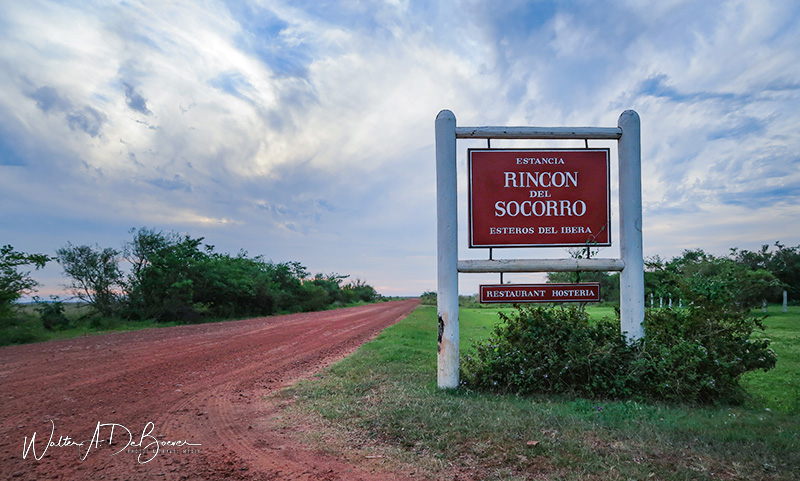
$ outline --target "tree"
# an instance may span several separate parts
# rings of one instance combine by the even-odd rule
[[[652,297],[657,298],[669,298],[678,299],[683,298],[678,285],[678,280],[683,275],[679,272],[677,264],[672,261],[666,262],[657,255],[645,259],[644,264],[645,268],[644,277],[645,296],[648,301]]]
[[[196,288],[204,282],[203,263],[207,261],[213,247],[206,246],[205,251],[201,249],[203,238],[193,238],[188,235],[158,232],[152,229],[141,228],[134,232],[134,240],[125,246],[126,259],[133,265],[126,284],[131,312],[134,317],[148,317],[166,321],[174,320],[185,321],[194,321],[200,319],[209,304],[197,298]]]
[[[764,244],[759,251],[740,250],[736,248],[731,249],[731,259],[752,269],[764,269],[770,272],[783,283],[783,288],[787,290],[792,298],[796,299],[800,294],[800,246],[788,247],[777,241],[774,245],[775,249],[771,251],[769,245]]]
[[[130,229],[133,239],[125,244],[122,256],[131,264],[131,270],[127,277],[125,284],[127,307],[127,315],[137,318],[154,317],[158,318],[163,314],[168,298],[186,298],[186,292],[190,285],[177,271],[187,271],[187,259],[183,258],[178,259],[175,254],[184,239],[174,232],[168,233],[142,227],[137,230]],[[187,236],[185,240],[191,241],[191,245],[185,245],[183,251],[200,253],[198,247],[203,239],[191,239]]]
[[[309,288],[311,292],[318,292],[314,289],[310,289],[312,285],[322,288],[326,295],[316,294],[319,299],[327,299],[327,303],[339,302],[344,303],[348,302],[342,289],[342,283],[349,275],[340,275],[336,273],[325,275],[321,273],[317,273],[313,279],[304,282],[304,287]]]
[[[358,301],[369,302],[373,302],[380,297],[376,290],[365,282],[359,279],[355,279],[345,286],[343,289],[347,302]]]
[[[72,290],[74,296],[87,303],[99,313],[104,316],[111,316],[118,305],[118,300],[122,293],[123,283],[123,276],[119,267],[120,257],[120,252],[112,248],[102,248],[97,245],[93,246],[84,245],[74,246],[68,242],[66,246],[57,250],[56,259],[62,267],[65,275],[72,279],[71,283],[68,287]]]
[[[648,260],[647,265],[650,282],[657,281],[656,294],[661,293],[681,296],[685,301],[723,308],[735,307],[744,310],[748,310],[760,304],[763,300],[772,296],[779,290],[781,283],[772,273],[765,269],[754,269],[727,257],[716,257],[700,249],[684,251],[682,255],[665,262],[657,258]]]
[[[39,283],[30,277],[30,272],[21,272],[17,269],[22,266],[32,265],[37,270],[44,267],[46,263],[53,259],[43,254],[31,254],[15,251],[11,245],[5,245],[0,248],[0,318],[8,317],[11,313],[14,303],[24,295],[34,292]]]

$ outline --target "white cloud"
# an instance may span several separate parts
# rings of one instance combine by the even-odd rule
[[[358,274],[392,292],[416,293],[433,287],[435,243],[433,121],[439,109],[452,109],[461,125],[614,125],[622,109],[635,108],[642,117],[647,249],[664,253],[679,246],[733,245],[748,240],[748,222],[758,227],[758,236],[800,243],[800,232],[787,220],[798,207],[800,106],[798,8],[790,2],[637,2],[599,6],[594,2],[492,2],[418,3],[405,1],[333,3],[265,1],[242,3],[105,3],[5,2],[0,37],[0,67],[11,74],[0,77],[0,152],[10,152],[0,171],[3,205],[99,230],[146,224],[220,238],[219,249],[274,249],[267,255],[306,262],[312,269]],[[25,230],[10,224],[1,233]],[[31,237],[43,234],[26,225]],[[65,236],[79,228],[62,227]]]

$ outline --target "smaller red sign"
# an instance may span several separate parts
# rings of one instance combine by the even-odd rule
[[[480,285],[480,303],[525,303],[548,302],[600,302],[600,283],[581,283],[579,284],[518,284]]]

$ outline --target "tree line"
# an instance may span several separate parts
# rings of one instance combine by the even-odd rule
[[[12,315],[14,303],[21,297],[35,292],[38,283],[20,267],[39,269],[52,260],[59,263],[69,281],[68,288],[75,297],[88,305],[100,316],[114,316],[129,319],[153,319],[161,321],[197,322],[205,318],[228,318],[312,311],[359,302],[372,302],[380,297],[373,287],[359,280],[346,283],[347,275],[317,273],[313,278],[302,264],[294,261],[277,263],[241,251],[235,255],[216,252],[214,246],[205,244],[203,238],[143,227],[129,231],[132,237],[121,250],[95,245],[75,245],[68,243],[56,251],[55,257],[21,252],[6,244],[0,251],[0,317]],[[130,267],[127,271],[121,268],[124,260]]]
[[[686,250],[680,255],[664,261],[659,255],[645,259],[645,297],[681,299],[684,303],[692,302],[699,296],[722,305],[730,302],[748,309],[757,306],[764,301],[777,302],[781,300],[783,291],[787,291],[788,297],[796,302],[800,294],[800,245],[791,247],[778,242],[763,245],[760,250],[752,251],[732,248],[726,256],[715,256],[700,249]],[[619,301],[619,273],[585,272],[579,273],[559,272],[548,274],[548,282],[600,282],[602,300],[612,302]],[[586,254],[584,250],[572,252],[573,257],[580,257]]]

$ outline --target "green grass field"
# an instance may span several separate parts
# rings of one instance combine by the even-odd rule
[[[310,440],[322,448],[395,470],[436,479],[555,479],[564,480],[655,479],[676,480],[747,479],[792,480],[800,478],[800,407],[797,400],[800,389],[800,308],[794,306],[786,316],[773,306],[765,324],[779,358],[777,367],[766,373],[750,373],[743,382],[753,397],[746,406],[693,407],[629,402],[489,395],[459,390],[440,391],[436,386],[436,307],[422,306],[402,322],[389,328],[353,355],[315,377],[280,394],[298,400],[288,408],[286,423],[309,422],[318,428]],[[497,319],[496,312],[485,308],[460,310],[462,355],[474,339],[486,338]],[[612,309],[591,311],[598,316],[614,313]]]
[[[787,313],[783,314],[780,306],[774,305],[768,308],[768,316],[764,323],[767,328],[767,335],[772,341],[771,346],[778,356],[778,361],[775,368],[766,373],[760,372],[748,373],[743,380],[743,384],[757,399],[757,404],[776,410],[789,412],[800,415],[800,306],[790,306]],[[759,315],[764,315],[759,310],[754,312]]]

